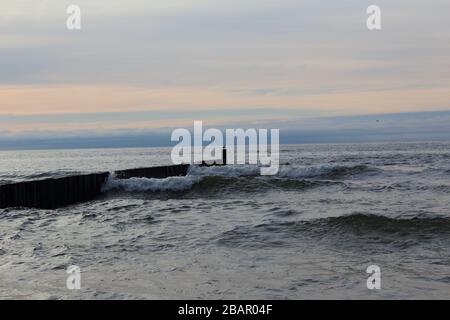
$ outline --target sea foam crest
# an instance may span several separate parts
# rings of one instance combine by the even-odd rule
[[[296,178],[309,178],[324,175],[330,172],[333,168],[329,166],[322,165],[322,166],[299,167],[285,166],[280,167],[278,174],[278,176],[282,177],[295,179]]]
[[[142,178],[118,179],[111,175],[103,188],[103,192],[114,189],[120,189],[129,192],[141,192],[150,191],[154,192],[161,191],[182,191],[191,189],[193,185],[199,183],[206,177],[218,176],[227,177],[252,177],[260,175],[260,166],[245,165],[213,166],[209,167],[193,165],[189,170],[187,176],[183,176],[169,177],[164,179]],[[294,167],[286,165],[280,167],[277,177],[292,179],[339,176],[349,174],[357,174],[369,169],[364,166],[351,166],[347,167],[337,166],[314,166]]]
[[[280,167],[276,176],[284,178],[296,179],[301,178],[311,178],[332,175],[339,175],[359,173],[369,170],[366,166],[357,165],[353,166],[333,166],[329,165],[307,166],[297,166],[285,165]],[[230,177],[253,176],[260,176],[260,167],[253,165],[229,165],[227,166],[213,166],[209,167],[191,166],[188,174],[195,176],[223,176]]]
[[[190,189],[194,184],[199,182],[202,178],[198,176],[175,177],[171,177],[163,179],[144,178],[140,178],[118,179],[111,175],[103,188],[103,191],[106,191],[114,189],[120,189],[129,192],[137,192],[150,191],[154,192],[159,191],[182,191]]]
[[[251,176],[256,176],[260,175],[260,167],[253,165],[230,165],[226,166],[212,166],[208,167],[196,166],[191,166],[188,173],[188,176],[223,176],[228,177]]]

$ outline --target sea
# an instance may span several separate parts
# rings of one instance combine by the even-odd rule
[[[5,299],[450,299],[450,143],[446,142],[399,143],[280,145],[280,169],[276,176],[261,176],[257,165],[233,165],[218,167],[192,166],[187,176],[158,179],[135,178],[120,180],[111,175],[97,199],[53,210],[10,208],[0,210],[0,298]],[[0,183],[57,177],[75,174],[171,164],[169,148],[42,150],[0,151]],[[68,287],[70,265],[79,267],[80,290]],[[374,275],[380,289],[372,287]]]

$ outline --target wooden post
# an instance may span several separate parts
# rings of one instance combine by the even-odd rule
[[[224,145],[222,152],[222,156],[223,160],[222,163],[223,165],[227,165],[227,150],[225,146]]]
[[[107,171],[102,173],[75,176],[71,176],[60,178],[29,181],[0,185],[0,208],[17,207],[28,207],[46,209],[52,209],[68,205],[82,201],[90,200],[100,194],[101,189],[109,174]]]

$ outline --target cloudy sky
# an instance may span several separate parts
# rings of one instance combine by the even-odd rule
[[[369,31],[366,27],[366,8],[374,2],[359,0],[127,0],[2,0],[0,4],[0,140],[40,136],[45,137],[123,134],[192,125],[194,118],[212,126],[257,126],[280,127],[289,130],[319,122],[316,129],[333,129],[345,119],[346,129],[352,129],[358,116],[371,115],[377,120],[384,114],[416,113],[416,120],[408,122],[410,131],[425,122],[417,120],[429,111],[441,111],[437,117],[426,117],[428,126],[433,126],[434,120],[450,119],[444,111],[450,111],[450,2],[446,0],[381,0],[376,2],[382,9],[382,31]],[[66,8],[72,4],[79,5],[82,13],[82,30],[70,31],[66,29]],[[399,123],[390,121],[390,126],[397,127]]]

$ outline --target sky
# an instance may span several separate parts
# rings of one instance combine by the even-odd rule
[[[382,31],[369,31],[366,27],[366,8],[374,2],[361,0],[336,1],[332,0],[133,0],[1,0],[0,5],[0,146],[24,146],[38,138],[49,146],[61,145],[58,139],[69,138],[77,145],[122,141],[148,141],[158,145],[170,140],[170,128],[192,127],[194,120],[202,120],[206,126],[225,127],[255,127],[280,128],[286,141],[334,141],[340,135],[339,141],[369,140],[416,139],[449,139],[450,134],[446,128],[450,107],[450,2],[446,0],[381,0],[374,3],[381,7]],[[81,7],[81,30],[66,29],[67,7],[72,3]]]

